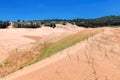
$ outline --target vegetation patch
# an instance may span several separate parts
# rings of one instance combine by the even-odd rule
[[[116,16],[112,15],[114,16],[104,16],[99,18],[91,19],[85,19],[81,18],[71,19],[65,20],[67,19],[54,19],[48,20],[50,19],[46,20],[31,20],[27,21],[23,20],[22,22],[22,20],[18,20],[13,22],[13,27],[16,28],[36,28],[34,29],[39,28],[43,25],[48,26],[54,28],[56,27],[56,24],[61,24],[66,25],[66,23],[70,23],[74,25],[80,26],[81,28],[81,26],[87,28],[91,27],[90,28],[105,27],[120,27],[120,16]],[[8,28],[6,27],[10,25],[9,22],[10,21],[3,22],[5,21],[0,21],[0,28]]]
[[[45,58],[49,57],[54,54],[67,48],[71,46],[76,44],[77,43],[81,41],[83,41],[89,38],[90,37],[91,37],[96,34],[96,32],[92,32],[82,31],[84,32],[79,32],[79,33],[68,36],[64,38],[57,42],[53,43],[49,43],[49,46],[48,44],[44,44],[42,45],[46,47],[42,50],[42,51],[38,58],[37,58],[35,62],[38,61],[39,61]]]

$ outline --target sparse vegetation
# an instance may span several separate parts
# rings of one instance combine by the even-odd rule
[[[88,33],[84,31],[76,34],[74,34],[64,38],[59,41],[55,43],[49,43],[49,46],[48,44],[44,44],[42,45],[47,45],[46,48],[44,48],[39,56],[35,62],[43,59],[47,57],[49,57],[54,54],[69,47],[73,45],[74,45],[79,42],[87,39],[92,36],[96,34],[96,32],[88,32]]]

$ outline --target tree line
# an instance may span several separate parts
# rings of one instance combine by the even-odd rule
[[[76,23],[75,24],[79,26],[90,27],[94,28],[99,27],[109,26],[113,27],[116,26],[120,26],[120,16],[104,16],[106,17],[102,17],[94,19],[75,19],[72,21]]]
[[[6,27],[10,25],[8,21],[3,22],[5,21],[0,21],[0,28],[8,28]]]
[[[55,28],[56,26],[56,24],[61,24],[66,25],[66,23],[71,23],[71,24],[80,26],[88,28],[89,27],[93,28],[100,27],[109,26],[113,27],[116,26],[120,26],[120,16],[106,16],[102,17],[93,19],[83,19],[79,18],[73,19],[67,20],[69,19],[58,19],[44,20],[33,20],[29,21],[21,20],[23,21],[19,20],[12,22],[15,24],[13,26],[16,28],[40,28],[41,26],[42,25],[43,25]],[[0,28],[6,28],[9,24],[9,23],[7,20],[6,22],[0,21]]]

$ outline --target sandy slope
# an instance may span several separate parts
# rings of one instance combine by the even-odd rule
[[[51,35],[51,36],[57,33],[72,32],[76,31],[74,30],[75,31],[71,30],[57,29],[57,28],[55,29],[47,27],[41,27],[43,28],[33,29],[23,29],[25,28],[19,29],[12,28],[8,29],[0,29],[0,62],[4,60],[8,55],[9,57],[9,53],[14,50],[19,48],[21,46],[25,44],[32,43],[30,42],[35,42],[49,35]]]
[[[120,40],[120,29],[118,29],[106,28],[104,32],[103,30],[103,33],[101,33],[88,40],[77,44],[60,52],[53,56],[35,64],[25,68],[24,69],[14,73],[1,80],[119,80],[120,78],[120,66],[119,68],[120,62]]]

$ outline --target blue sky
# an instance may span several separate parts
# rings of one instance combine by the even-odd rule
[[[120,0],[0,0],[0,20],[15,20],[19,19],[24,20],[30,20],[47,19],[51,19],[56,18],[65,19],[82,18],[95,18],[103,16],[112,15],[120,15]]]

